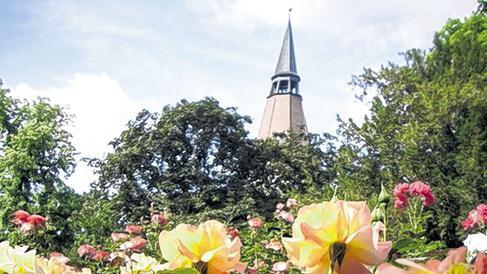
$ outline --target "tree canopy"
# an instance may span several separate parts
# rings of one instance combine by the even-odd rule
[[[361,97],[372,106],[370,114],[360,126],[353,121],[342,122],[339,132],[344,144],[340,149],[338,166],[339,182],[350,192],[359,192],[362,198],[373,192],[377,192],[382,181],[390,187],[400,181],[424,180],[428,182],[438,191],[439,203],[435,211],[437,223],[431,224],[429,237],[433,239],[441,238],[451,245],[458,244],[456,235],[459,224],[459,218],[478,201],[487,201],[487,105],[487,19],[484,12],[480,10],[464,21],[456,19],[448,21],[444,27],[435,34],[432,50],[426,51],[415,49],[403,53],[405,65],[390,64],[377,70],[365,69],[364,73],[353,78],[352,84],[363,90]],[[366,100],[368,93],[374,94],[370,100]]]
[[[146,216],[151,204],[155,202],[160,206],[178,214],[189,214],[206,213],[219,216],[230,221],[234,218],[241,218],[254,211],[263,214],[269,214],[277,201],[283,198],[292,189],[303,191],[313,184],[322,185],[331,174],[324,170],[326,153],[320,150],[321,140],[316,136],[309,146],[302,143],[302,137],[293,136],[282,146],[275,140],[254,140],[249,137],[244,125],[250,122],[250,118],[237,113],[234,108],[222,108],[215,99],[209,98],[196,102],[182,101],[173,107],[165,106],[160,114],[143,111],[138,114],[135,120],[130,122],[120,136],[111,143],[115,152],[109,154],[105,159],[93,162],[98,166],[100,176],[98,182],[94,185],[106,199],[115,200],[115,208],[122,218],[133,221]]]
[[[50,104],[48,100],[41,98],[31,103],[17,100],[9,96],[9,91],[0,87],[0,227],[1,231],[12,231],[11,217],[13,212],[20,209],[50,217],[52,226],[43,237],[52,239],[44,243],[47,245],[52,244],[55,248],[61,246],[68,241],[71,236],[67,224],[67,219],[73,210],[78,207],[78,195],[64,184],[63,179],[74,171],[75,163],[74,158],[75,150],[70,141],[71,135],[65,130],[65,126],[70,122],[70,118],[59,106]],[[11,237],[11,241],[18,240]],[[5,237],[3,232],[0,237]]]

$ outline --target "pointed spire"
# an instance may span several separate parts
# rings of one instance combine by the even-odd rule
[[[276,69],[275,74],[288,74],[290,73],[297,74],[297,69],[295,56],[294,49],[294,45],[290,18],[290,14],[292,9],[289,9],[289,16],[288,25],[286,30],[279,57],[278,63]]]

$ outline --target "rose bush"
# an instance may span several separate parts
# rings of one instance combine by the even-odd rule
[[[465,240],[465,247],[449,251],[444,260],[423,258],[419,261],[412,259],[397,259],[398,255],[412,256],[413,252],[401,253],[401,249],[394,248],[401,244],[401,240],[395,243],[390,240],[398,237],[386,233],[390,226],[418,226],[407,233],[411,239],[421,239],[422,223],[431,216],[423,208],[434,206],[435,198],[433,189],[424,182],[417,181],[410,184],[400,183],[393,189],[394,202],[391,206],[388,191],[383,187],[372,212],[364,201],[357,202],[339,200],[337,191],[331,201],[314,203],[300,207],[297,198],[277,203],[272,220],[252,215],[231,227],[214,219],[196,225],[179,223],[170,218],[169,214],[152,210],[146,221],[128,224],[108,235],[106,240],[96,243],[85,242],[76,247],[76,256],[70,258],[54,250],[47,256],[38,255],[36,251],[26,246],[13,247],[7,242],[0,243],[0,271],[7,273],[34,273],[47,274],[70,273],[110,273],[133,274],[156,273],[189,273],[212,274],[239,273],[314,273],[353,274],[368,273],[391,274],[414,273],[435,274],[440,273],[477,274],[487,272],[486,235],[482,233],[470,234]],[[34,234],[48,222],[48,218],[19,210],[13,216],[11,221],[21,233]],[[485,204],[480,204],[467,215],[467,220],[475,223],[473,228],[481,230],[485,227]],[[417,240],[411,246],[420,251],[431,244]],[[398,220],[409,220],[408,224],[398,224]],[[423,252],[419,255],[428,256],[429,252]]]

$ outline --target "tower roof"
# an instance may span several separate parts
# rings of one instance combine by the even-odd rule
[[[295,59],[294,45],[292,31],[291,22],[289,18],[287,28],[285,34],[280,53],[278,63],[276,68],[275,75],[280,74],[297,74],[296,57]]]

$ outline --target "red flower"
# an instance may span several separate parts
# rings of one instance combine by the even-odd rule
[[[148,241],[139,236],[132,238],[131,240],[124,243],[120,246],[121,249],[135,252],[140,252],[142,248],[143,248],[146,246],[147,242]]]
[[[436,201],[436,199],[432,192],[429,192],[425,194],[421,197],[422,202],[423,200],[423,205],[428,206],[429,206],[433,205]]]
[[[143,230],[142,226],[136,225],[127,225],[125,229],[126,232],[132,234],[141,234]]]
[[[419,181],[415,181],[409,185],[409,193],[413,196],[423,196],[429,193],[431,193],[431,189],[429,185],[428,185],[423,182]]]
[[[96,253],[97,251],[93,246],[86,244],[84,244],[79,247],[77,251],[79,257],[82,258],[87,258],[91,259]]]
[[[421,200],[423,201],[423,205],[427,206],[431,206],[435,203],[436,199],[431,190],[431,187],[423,182],[419,181],[414,182],[410,184],[409,192],[411,196],[421,196]]]
[[[404,183],[396,185],[393,192],[395,199],[394,203],[394,207],[398,209],[405,209],[408,205],[408,201],[409,197],[414,197],[419,196],[422,201],[424,206],[429,206],[433,205],[436,201],[435,197],[431,190],[431,187],[427,184],[420,181],[416,181],[410,184]]]
[[[479,204],[476,209],[477,211],[479,221],[480,220],[485,224],[487,224],[487,204]]]
[[[403,209],[407,207],[408,203],[408,197],[407,195],[409,191],[410,186],[406,183],[400,183],[395,186],[393,192],[395,199],[394,203],[394,207],[398,209]]]
[[[487,224],[487,205],[485,204],[480,204],[475,208],[477,209],[472,210],[468,213],[467,218],[462,222],[462,226],[464,230],[468,230],[474,228],[477,224],[482,225],[483,225]]]
[[[33,230],[37,228],[41,227],[49,220],[47,219],[49,218],[38,215],[34,214],[35,215],[31,215],[27,212],[22,210],[17,210],[13,215],[12,223],[19,226],[22,233],[28,234],[29,233]]]
[[[48,220],[48,219],[49,218],[38,215],[34,214],[35,215],[32,215],[27,218],[27,222],[31,224],[35,227],[40,227],[44,225]]]
[[[476,222],[475,221],[470,213],[469,213],[466,219],[462,222],[462,226],[464,230],[469,230],[475,227]]]
[[[153,224],[164,225],[168,223],[169,221],[169,220],[165,214],[163,213],[152,214],[151,220]]]
[[[109,252],[100,250],[96,250],[95,254],[91,257],[92,260],[99,261],[104,261],[108,258],[109,254]]]
[[[16,225],[23,225],[21,224],[27,222],[27,220],[30,215],[28,212],[22,210],[18,210],[13,214],[13,218],[12,223]]]
[[[405,183],[400,183],[395,186],[393,192],[394,196],[401,195],[405,195],[409,192],[409,188],[410,188],[409,184]]]

